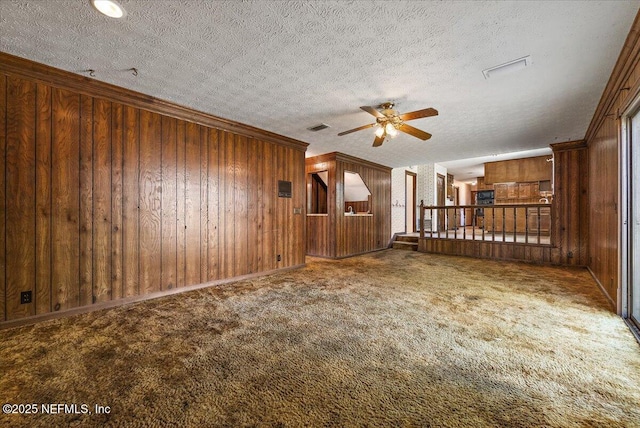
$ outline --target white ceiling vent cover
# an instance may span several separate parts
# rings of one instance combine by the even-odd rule
[[[486,79],[498,77],[502,75],[507,74],[518,71],[524,69],[532,64],[531,56],[526,56],[521,58],[510,61],[487,69],[483,70],[483,74]]]

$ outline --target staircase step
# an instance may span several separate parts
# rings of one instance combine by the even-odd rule
[[[392,248],[396,249],[413,251],[417,251],[418,247],[418,243],[416,242],[411,242],[401,241],[395,240],[397,241],[393,241]]]
[[[395,238],[394,242],[405,242],[418,243],[419,239],[419,237],[418,236],[398,235]]]

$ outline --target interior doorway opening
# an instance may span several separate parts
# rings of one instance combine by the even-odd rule
[[[406,233],[411,233],[416,232],[417,217],[416,213],[417,209],[417,205],[416,201],[417,195],[416,185],[417,179],[417,174],[409,171],[405,171],[405,229]]]

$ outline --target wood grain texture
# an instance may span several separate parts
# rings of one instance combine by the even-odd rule
[[[80,140],[79,155],[79,222],[79,252],[80,256],[79,265],[79,306],[91,305],[93,301],[93,134],[93,98],[85,95],[81,95],[80,104],[80,127],[79,136]]]
[[[111,281],[111,299],[119,299],[124,297],[123,272],[123,201],[123,153],[124,108],[121,104],[113,103],[112,108],[112,142],[111,165],[111,253],[112,260]]]
[[[552,263],[560,264],[584,266],[588,264],[588,231],[589,223],[588,210],[589,192],[588,169],[588,151],[583,141],[578,144],[569,143],[553,144],[555,172],[555,184],[553,210],[554,210],[551,236],[554,247],[552,254]]]
[[[139,203],[140,191],[139,187],[140,149],[139,139],[140,133],[139,121],[140,117],[140,111],[131,107],[125,106],[123,113],[123,233],[123,258],[126,262],[123,267],[123,284],[125,297],[140,295],[141,291],[139,276],[140,247],[139,236]]]
[[[200,194],[198,198],[199,203],[200,225],[200,266],[199,283],[206,282],[208,275],[208,230],[209,224],[208,181],[208,170],[209,132],[209,128],[201,126],[200,129]]]
[[[6,226],[6,253],[5,258],[6,268],[6,319],[10,320],[35,314],[35,304],[20,304],[20,292],[29,291],[35,294],[35,198],[33,187],[35,183],[35,129],[36,85],[32,82],[10,77],[7,80],[7,130],[5,178],[6,200],[7,207],[5,216]]]
[[[248,199],[247,201],[248,190],[247,186],[249,173],[247,162],[248,155],[247,150],[247,139],[244,135],[236,137],[234,160],[234,207],[233,211],[234,215],[234,261],[233,276],[245,275],[249,272],[248,265]]]
[[[139,205],[140,209],[139,248],[140,282],[142,295],[161,290],[161,188],[162,184],[161,165],[161,116],[141,109],[140,114],[140,156],[139,183],[140,189]]]
[[[444,239],[420,238],[418,251],[432,253],[490,259],[524,261],[538,263],[551,263],[551,254],[552,248],[549,246],[535,246],[510,243],[486,242]]]
[[[35,62],[6,53],[0,51],[0,72],[23,76],[24,78],[46,82],[58,87],[63,87],[81,93],[87,94],[142,109],[153,111],[157,113],[213,128],[226,130],[235,134],[256,138],[279,145],[285,145],[304,152],[308,144],[298,140],[244,124],[195,110],[148,95],[106,83],[90,78]]]
[[[109,301],[112,297],[111,281],[112,269],[112,185],[111,181],[112,169],[112,115],[111,102],[100,99],[94,99],[93,154],[93,271],[93,303]]]
[[[200,283],[201,267],[201,217],[200,213],[201,205],[201,190],[200,127],[192,123],[186,123],[186,161],[185,174],[186,180],[185,209],[186,227],[185,284],[187,286]]]
[[[36,181],[35,185],[36,207],[36,287],[34,299],[36,308],[36,314],[48,313],[52,310],[51,299],[51,265],[52,261],[51,254],[51,217],[52,203],[51,180],[52,169],[51,165],[52,137],[51,108],[52,100],[50,87],[42,84],[37,84],[36,107]]]
[[[220,135],[221,131],[214,129],[210,129],[208,135],[208,161],[207,166],[208,170],[207,174],[208,180],[207,194],[208,202],[208,225],[207,229],[208,233],[207,240],[208,253],[207,264],[207,272],[206,281],[213,281],[220,278],[219,240],[220,224],[220,182],[219,178],[220,162]]]
[[[177,287],[184,287],[186,284],[185,273],[186,275],[186,250],[187,246],[186,235],[186,188],[187,184],[186,177],[186,122],[179,120],[177,122],[177,156],[176,186],[177,204],[176,208],[177,226]]]
[[[277,240],[276,228],[277,228],[276,206],[277,198],[276,185],[277,187],[276,170],[276,145],[268,143],[263,145],[263,166],[262,183],[263,189],[262,196],[262,242],[263,244],[261,265],[263,270],[272,270],[276,268]]]
[[[165,292],[173,289],[304,264],[305,251],[304,180],[304,153],[299,147],[262,140],[169,117],[106,97],[97,97],[56,86],[0,74],[0,205],[0,270],[0,307],[0,322],[61,311],[65,312]],[[277,198],[277,179],[293,182],[293,198]],[[32,290],[34,303],[19,305],[20,291]],[[293,212],[294,207],[302,209],[298,215]]]
[[[6,321],[6,282],[6,236],[5,231],[6,221],[6,210],[5,189],[6,181],[5,172],[6,160],[7,138],[6,116],[7,114],[7,79],[5,75],[0,74],[0,322]]]
[[[625,114],[640,94],[640,12],[636,17],[610,76],[591,121],[585,137],[588,148],[588,176],[589,182],[588,217],[589,221],[587,234],[589,238],[588,264],[591,271],[617,309],[622,310],[618,292],[628,285],[622,284],[619,275],[620,260],[619,235],[620,209],[626,209],[619,206],[618,191],[621,177],[619,159],[622,130],[621,115]]]
[[[262,228],[260,212],[262,208],[262,200],[261,193],[263,192],[262,167],[261,156],[262,158],[262,145],[258,143],[255,139],[249,139],[247,143],[247,170],[250,175],[248,182],[252,184],[247,188],[247,265],[248,273],[253,273],[259,270],[262,255],[260,251],[262,244]]]
[[[78,190],[80,145],[79,138],[79,122],[80,99],[79,95],[66,90],[52,89],[52,123],[53,127],[52,156],[52,189],[53,208],[52,213],[52,302],[54,310],[62,310],[78,306],[79,302],[79,207],[80,203]]]
[[[177,281],[178,260],[177,237],[177,207],[178,203],[177,194],[177,152],[178,148],[177,141],[177,120],[164,116],[162,120],[162,143],[161,147],[162,167],[161,173],[162,177],[162,190],[161,194],[162,200],[161,212],[162,234],[161,251],[162,279],[161,290],[170,290],[176,287]]]
[[[233,276],[235,257],[234,245],[235,235],[235,220],[233,215],[235,206],[235,172],[235,135],[230,133],[226,133],[224,147],[225,152],[223,164],[225,185],[224,186],[224,208],[221,214],[221,219],[224,230],[224,245],[222,251],[224,258],[221,264],[221,278],[229,278]]]

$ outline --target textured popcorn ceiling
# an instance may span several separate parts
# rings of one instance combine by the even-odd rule
[[[338,151],[393,167],[457,160],[547,147],[551,143],[582,138],[638,9],[638,1],[396,2],[254,1],[154,1],[120,0],[129,15],[120,21],[97,14],[88,0],[48,1],[0,1],[0,50],[76,73],[90,68],[97,70],[94,78],[311,143],[307,155]],[[393,99],[401,113],[433,106],[441,115],[410,122],[434,135],[426,143],[405,134],[377,148],[372,148],[373,129],[337,138],[336,133],[372,122],[372,116],[359,110],[360,105],[374,105]],[[531,55],[534,64],[521,72],[485,81],[481,70],[527,55]],[[315,134],[305,129],[323,122],[332,126]],[[133,66],[140,70],[137,77],[126,71]],[[467,174],[467,170],[448,167],[458,174]]]

